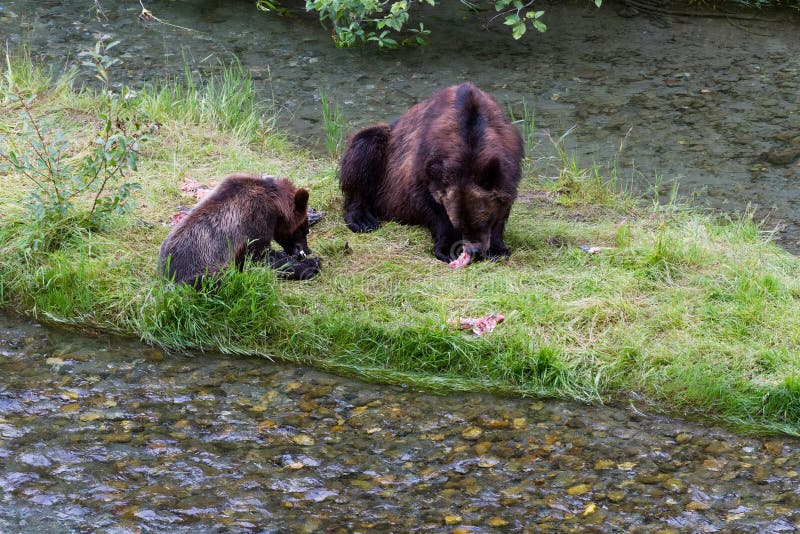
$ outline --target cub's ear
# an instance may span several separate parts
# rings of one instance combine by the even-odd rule
[[[300,188],[295,192],[294,201],[295,210],[299,212],[306,211],[308,203],[309,195],[308,191],[304,188]]]

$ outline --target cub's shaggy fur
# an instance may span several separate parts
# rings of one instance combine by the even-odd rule
[[[521,136],[492,97],[469,83],[444,88],[431,98],[412,107],[391,125],[381,123],[364,129],[351,136],[340,166],[340,186],[344,195],[345,222],[353,232],[369,232],[379,227],[379,219],[429,227],[434,241],[434,255],[447,263],[463,252],[468,261],[475,256],[495,258],[510,254],[503,241],[504,228],[517,193],[523,149]]]
[[[159,270],[166,277],[177,283],[187,283],[197,286],[202,278],[224,269],[233,261],[240,267],[248,255],[257,260],[265,260],[281,269],[281,274],[290,279],[308,279],[319,271],[320,260],[304,257],[311,252],[307,244],[308,225],[307,214],[308,190],[296,188],[288,179],[276,179],[243,173],[228,176],[173,228],[161,245],[159,259]],[[270,246],[273,239],[283,248],[286,254],[271,251]]]

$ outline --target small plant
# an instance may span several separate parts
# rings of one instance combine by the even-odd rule
[[[536,147],[535,138],[535,113],[533,109],[528,107],[527,101],[523,98],[521,105],[521,109],[519,111],[521,115],[518,118],[509,104],[508,110],[511,122],[519,128],[527,152],[529,153]]]
[[[656,175],[655,180],[652,186],[652,208],[654,212],[662,212],[667,213],[687,209],[689,204],[679,198],[679,183],[676,179],[668,184],[664,184],[662,175]]]
[[[340,155],[345,143],[345,126],[341,110],[338,103],[327,95],[321,87],[319,90],[325,134],[326,147],[330,156],[337,157]]]
[[[119,61],[105,54],[119,42],[106,45],[100,40],[93,50],[80,54],[87,59],[82,64],[95,69],[95,76],[102,84],[100,120],[102,125],[87,147],[74,151],[68,134],[58,129],[52,130],[33,114],[32,105],[38,96],[34,94],[26,99],[15,87],[6,92],[6,99],[17,102],[22,111],[22,127],[11,140],[0,137],[0,170],[9,170],[21,176],[33,186],[25,204],[37,226],[32,245],[35,250],[41,247],[49,228],[63,226],[63,222],[72,221],[90,229],[105,230],[113,215],[126,212],[132,207],[131,193],[140,185],[125,180],[126,171],[137,169],[138,146],[146,137],[138,132],[140,125],[134,124],[135,134],[128,133],[125,116],[128,112],[130,93],[125,87],[119,95],[111,91],[109,69]]]

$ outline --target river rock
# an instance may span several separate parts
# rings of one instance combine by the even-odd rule
[[[765,161],[774,165],[787,165],[791,164],[800,158],[800,146],[793,146],[789,147],[775,147],[761,154],[760,158]]]

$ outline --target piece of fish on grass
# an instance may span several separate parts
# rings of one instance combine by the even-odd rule
[[[497,325],[503,322],[506,318],[501,314],[497,313],[493,313],[486,316],[480,317],[461,317],[459,320],[459,328],[466,330],[471,330],[476,335],[481,336],[494,330]]]
[[[180,191],[185,194],[194,198],[199,201],[205,196],[212,191],[217,184],[213,182],[207,185],[201,183],[189,177],[185,177],[180,187]]]
[[[171,216],[168,223],[168,226],[174,226],[180,222],[184,218],[188,215],[191,210],[191,208],[184,206],[177,206],[178,211]]]
[[[579,245],[579,249],[589,254],[595,254],[599,253],[604,250],[613,250],[614,247],[596,246]]]

